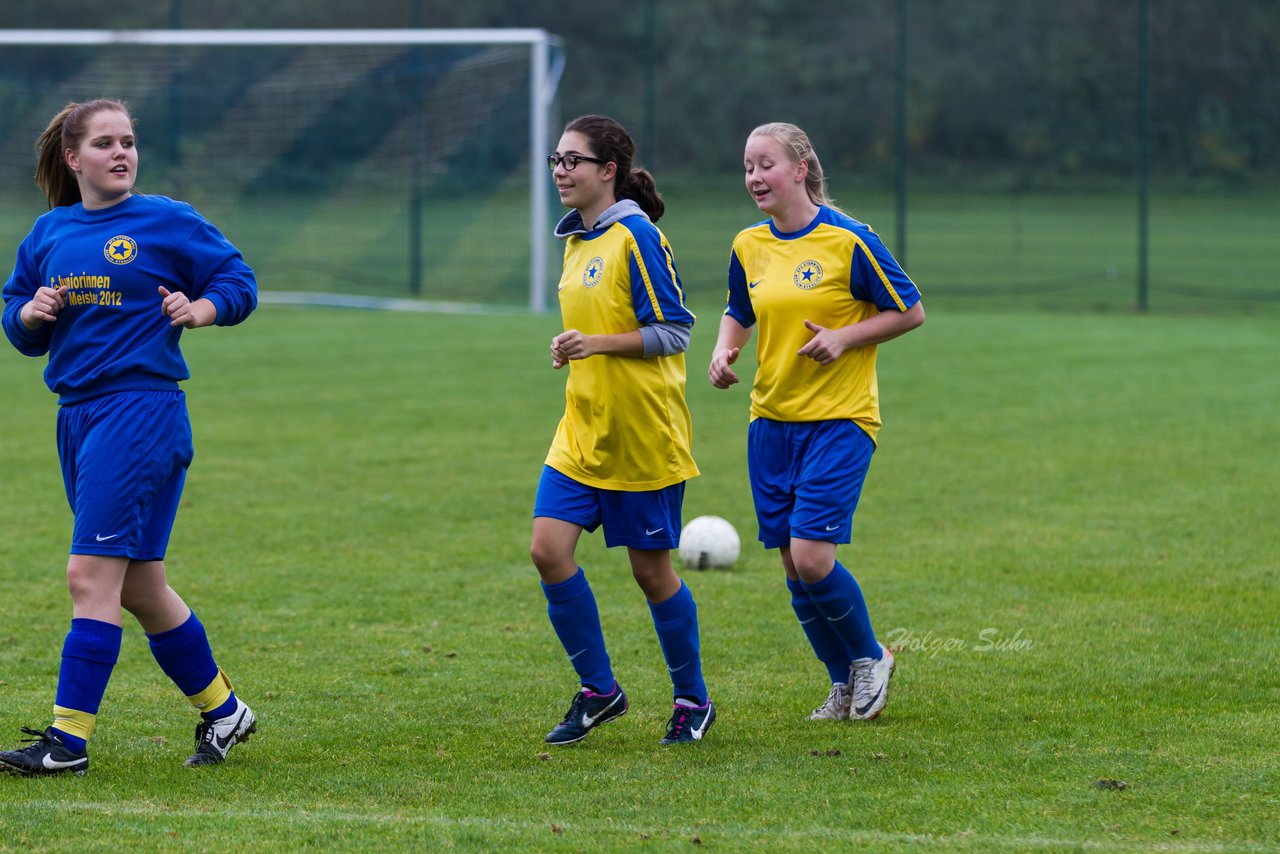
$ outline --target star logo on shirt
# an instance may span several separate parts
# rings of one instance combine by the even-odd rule
[[[104,254],[107,260],[116,265],[124,265],[130,263],[137,254],[137,244],[132,238],[124,235],[118,235],[109,239],[104,248]]]
[[[794,273],[793,280],[796,286],[802,289],[811,289],[817,286],[824,276],[822,266],[816,261],[811,259],[802,262],[798,265]]]
[[[585,287],[591,288],[599,284],[603,277],[604,263],[602,257],[596,256],[588,262],[583,274],[583,283]]]

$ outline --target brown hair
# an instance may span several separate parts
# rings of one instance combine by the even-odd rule
[[[792,164],[807,163],[808,169],[805,180],[806,191],[811,202],[815,204],[840,210],[829,196],[823,171],[812,142],[804,131],[796,125],[782,122],[773,122],[758,126],[749,134],[749,138],[759,136],[768,136],[779,142],[787,152]]]
[[[38,154],[35,182],[46,195],[50,208],[72,205],[82,201],[78,182],[66,162],[64,154],[67,149],[77,149],[86,134],[89,120],[99,112],[118,111],[127,116],[132,127],[134,118],[124,103],[115,99],[101,98],[81,103],[69,102],[50,122],[34,144]]]
[[[568,122],[563,132],[575,132],[583,135],[591,144],[597,157],[615,163],[618,177],[615,182],[615,195],[620,199],[630,199],[636,202],[652,222],[656,223],[665,211],[665,205],[652,174],[643,168],[633,168],[632,163],[635,152],[634,142],[624,127],[612,118],[600,115],[585,115]]]

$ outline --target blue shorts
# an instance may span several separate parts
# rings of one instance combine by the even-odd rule
[[[67,498],[75,518],[70,553],[77,554],[117,556],[139,561],[163,560],[182,492],[186,470],[193,457],[192,435],[184,394],[180,391],[123,391],[60,407],[57,418],[57,443]]]
[[[606,547],[622,546],[644,550],[674,549],[679,545],[685,483],[681,482],[658,490],[635,492],[609,490],[585,485],[548,466],[544,466],[536,494],[534,516],[554,518],[578,525],[590,532],[603,524]]]
[[[780,422],[758,417],[750,423],[748,435],[748,467],[759,528],[759,539],[767,550],[790,545],[791,537],[840,544],[850,542],[852,518],[874,449],[874,443],[853,420],[805,422]]]

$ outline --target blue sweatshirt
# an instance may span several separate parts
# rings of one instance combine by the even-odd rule
[[[239,324],[258,304],[255,274],[232,244],[188,204],[160,196],[135,195],[109,208],[87,211],[81,204],[59,207],[40,217],[19,247],[14,271],[3,287],[3,330],[18,351],[33,357],[50,355],[43,378],[63,405],[122,390],[176,389],[190,374],[178,346],[183,327],[173,327],[163,311],[159,286],[186,293],[190,300],[209,299],[217,308],[216,326]],[[54,322],[30,331],[20,320],[20,311],[41,286],[67,287],[66,304]]]

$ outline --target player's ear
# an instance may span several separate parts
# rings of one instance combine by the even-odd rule
[[[68,148],[64,150],[64,161],[68,167],[74,172],[79,172],[78,160],[78,156],[73,148]]]
[[[806,180],[809,168],[807,160],[800,160],[797,166],[796,171],[797,183],[802,183]]]

